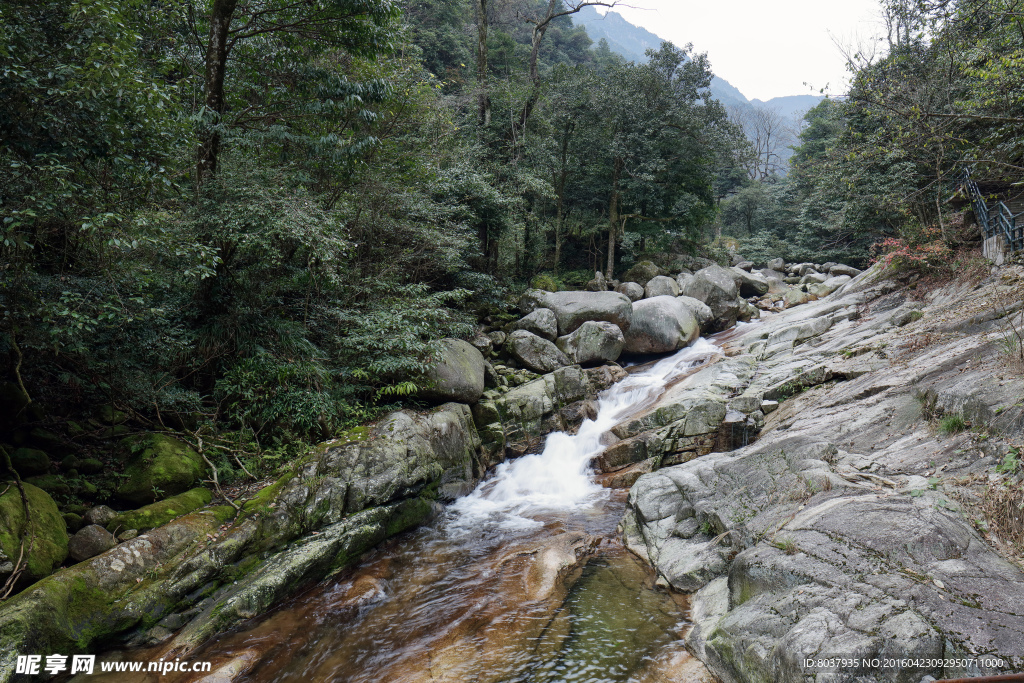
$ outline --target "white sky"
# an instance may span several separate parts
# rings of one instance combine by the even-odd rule
[[[867,44],[881,32],[879,0],[644,0],[627,0],[613,9],[628,21],[680,46],[692,42],[696,52],[707,52],[714,73],[734,85],[749,99],[767,100],[777,96],[815,94],[827,85],[829,94],[836,96],[845,94],[847,77],[844,59],[834,40],[845,46]]]

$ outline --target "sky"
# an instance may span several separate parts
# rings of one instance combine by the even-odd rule
[[[615,8],[626,20],[678,45],[692,42],[696,52],[707,52],[714,73],[734,85],[749,99],[767,100],[777,96],[815,94],[827,87],[828,94],[839,96],[845,93],[848,78],[843,55],[836,43],[846,46],[868,45],[881,31],[879,0],[680,0],[625,0]]]

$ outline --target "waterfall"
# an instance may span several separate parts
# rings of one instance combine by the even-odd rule
[[[612,427],[643,409],[659,397],[673,378],[688,369],[702,364],[723,349],[701,337],[692,345],[658,362],[649,369],[631,375],[599,395],[597,415],[594,420],[585,420],[575,435],[559,432],[549,434],[542,453],[526,455],[499,465],[492,476],[483,482],[471,493],[455,502],[449,510],[455,514],[449,529],[468,531],[494,526],[506,529],[542,525],[531,516],[536,513],[586,508],[608,492],[592,481],[591,461],[605,448],[602,438]]]

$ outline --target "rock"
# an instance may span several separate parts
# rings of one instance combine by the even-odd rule
[[[521,299],[519,304],[524,313],[529,313],[539,308],[548,308],[554,312],[558,323],[558,335],[563,336],[574,331],[586,321],[605,321],[618,325],[624,333],[628,330],[632,317],[632,303],[628,297],[616,292],[565,292],[551,293],[534,290],[528,290]]]
[[[769,292],[769,284],[767,279],[760,275],[748,272],[737,267],[731,269],[739,290],[739,296],[746,297],[761,296]]]
[[[797,271],[797,275],[801,277],[801,278],[809,274],[814,273],[818,273],[817,266],[811,263],[804,263],[799,266]]]
[[[775,258],[767,262],[767,268],[775,271],[784,272],[786,269],[786,263],[784,259],[780,258]]]
[[[197,488],[167,499],[148,505],[136,510],[119,513],[103,522],[90,522],[103,525],[111,533],[132,529],[142,532],[161,526],[180,516],[190,513],[207,505],[212,501],[212,493],[207,488]]]
[[[52,495],[57,495],[66,496],[71,494],[71,488],[65,479],[61,476],[50,474],[31,477],[24,480]]]
[[[480,399],[485,386],[485,377],[484,358],[479,350],[467,342],[455,339],[445,339],[440,342],[441,347],[438,361],[424,374],[423,381],[426,386],[419,391],[419,396],[429,401],[438,402],[454,401],[464,403],[473,403]]]
[[[631,302],[638,301],[644,297],[645,291],[643,287],[637,283],[633,282],[624,282],[615,287],[614,291],[623,294],[629,298]]]
[[[692,297],[708,305],[714,316],[714,321],[709,328],[715,330],[726,329],[734,324],[739,313],[737,298],[739,290],[735,281],[733,271],[717,266],[712,266],[699,271],[681,283],[681,295]]]
[[[558,326],[556,316],[552,310],[545,308],[538,308],[527,315],[512,325],[510,331],[520,330],[524,330],[538,336],[550,341],[554,341],[558,335]]]
[[[814,283],[806,285],[808,293],[818,298],[822,298],[832,293],[851,280],[849,276],[844,275],[840,276],[830,277],[821,283]]]
[[[602,321],[587,321],[569,335],[557,338],[556,346],[574,363],[584,365],[617,360],[625,345],[625,340],[621,330],[614,324]]]
[[[109,507],[104,505],[100,505],[92,508],[87,511],[83,517],[84,520],[87,525],[93,525],[106,526],[106,524],[118,516],[118,512]]]
[[[101,554],[118,544],[115,537],[100,525],[88,525],[75,533],[68,543],[69,556],[76,562],[81,562]]]
[[[662,275],[666,275],[666,271],[650,261],[640,261],[624,273],[621,280],[642,283],[649,282],[652,278]]]
[[[489,356],[493,349],[493,341],[489,336],[477,331],[469,341],[469,343],[481,353],[484,357]]]
[[[129,437],[121,443],[134,453],[125,471],[126,479],[117,490],[118,498],[135,504],[151,502],[165,496],[175,495],[191,488],[206,472],[205,464],[196,452],[189,446],[169,435],[160,432],[136,437]]]
[[[747,300],[740,298],[737,303],[739,308],[737,319],[740,321],[747,322],[760,317],[760,313],[759,309],[748,302]]]
[[[44,475],[49,472],[51,464],[50,459],[44,451],[36,449],[22,447],[16,449],[10,453],[11,462],[18,474],[23,478],[40,475]]]
[[[812,298],[808,295],[809,294],[798,287],[789,287],[782,298],[787,308],[806,303]]]
[[[570,360],[551,342],[525,330],[517,330],[510,334],[506,345],[510,353],[519,361],[528,368],[539,373],[547,373],[564,366],[572,364]]]
[[[852,277],[859,275],[862,271],[853,267],[846,265],[840,264],[831,267],[828,272],[832,276],[840,276],[844,275]]]
[[[714,319],[713,313],[708,305],[692,297],[682,295],[676,298],[681,303],[687,306],[691,311],[698,322],[702,330],[707,330]]]
[[[489,468],[503,461],[508,457],[521,454],[540,443],[544,435],[554,431],[571,431],[578,412],[572,407],[594,397],[600,392],[626,376],[626,371],[614,365],[583,369],[577,366],[564,367],[515,388],[499,398],[478,403],[473,409],[473,416],[483,444],[483,464]]]
[[[72,534],[80,529],[83,525],[83,517],[77,514],[70,512],[62,513],[62,516],[66,524],[67,532]]]
[[[587,291],[598,292],[607,291],[609,288],[609,284],[601,272],[597,271],[594,278],[587,283],[586,287]]]
[[[814,272],[809,272],[801,276],[798,284],[819,283],[823,283],[829,278],[825,275]]]
[[[662,353],[678,350],[691,344],[700,336],[700,327],[690,307],[673,296],[657,296],[634,303],[633,322],[626,336],[625,352],[637,354]]]
[[[99,418],[105,423],[111,425],[116,425],[123,424],[127,419],[127,415],[122,411],[117,410],[108,404],[104,404],[99,410]]]
[[[661,296],[670,296],[674,297],[680,295],[680,288],[677,282],[672,278],[665,276],[657,276],[648,281],[644,289],[644,298],[651,298]]]
[[[94,458],[86,458],[78,461],[76,469],[82,474],[97,474],[103,471],[105,468],[104,464],[99,460]]]
[[[134,529],[130,529],[125,531],[118,534],[116,538],[119,543],[127,541],[135,538],[139,535],[139,531]]]
[[[493,331],[485,335],[491,340],[494,349],[501,348],[504,344],[507,338],[507,334],[502,331]]]
[[[750,261],[742,261],[737,263],[734,267],[744,271],[749,272],[753,269],[754,263]]]
[[[0,536],[0,585],[7,581],[21,553],[23,538],[31,539],[31,543],[25,546],[27,565],[18,582],[19,586],[34,582],[52,573],[67,557],[68,541],[65,521],[53,499],[44,491],[29,483],[23,482],[29,510],[27,529],[24,504],[18,487],[14,484],[0,483]]]

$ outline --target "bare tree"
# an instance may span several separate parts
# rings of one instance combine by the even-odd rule
[[[751,180],[762,180],[785,169],[785,162],[780,152],[794,142],[794,133],[776,109],[746,106],[730,108],[730,118],[733,123],[741,127],[752,148],[743,163]]]

